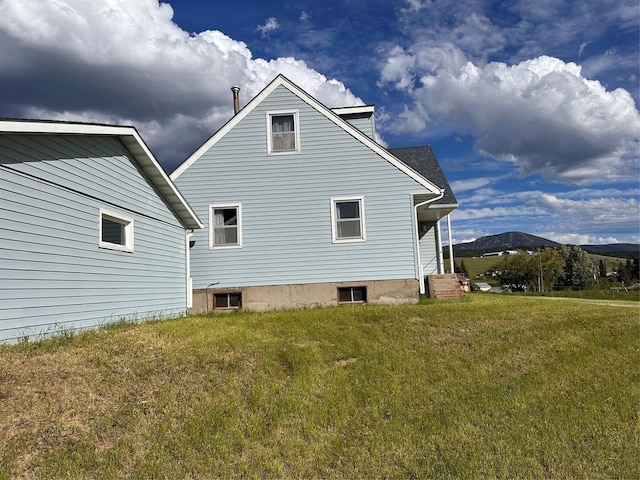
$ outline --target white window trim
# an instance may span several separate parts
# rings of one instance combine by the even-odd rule
[[[99,248],[129,252],[134,252],[134,223],[133,219],[103,209],[99,209]],[[102,240],[102,223],[103,217],[107,217],[111,220],[124,225],[125,244],[124,245],[107,242]]]
[[[300,145],[300,135],[299,112],[298,110],[278,110],[274,111],[266,111],[267,135],[267,155],[291,155],[300,154],[301,150]],[[294,115],[294,129],[296,150],[280,151],[272,151],[272,117],[281,115]]]
[[[366,230],[364,196],[349,196],[345,197],[339,197],[331,198],[331,219],[332,239],[332,243],[336,244],[347,243],[357,243],[366,242],[367,239],[366,234]],[[351,238],[341,239],[337,237],[337,226],[336,222],[337,218],[336,207],[336,203],[346,201],[358,201],[360,204],[360,214],[361,238]]]
[[[242,203],[226,203],[224,204],[210,204],[209,207],[209,250],[234,249],[242,248]],[[238,223],[237,228],[237,244],[228,244],[218,245],[214,244],[214,226],[215,218],[214,209],[224,209],[227,208],[236,208],[237,210]]]

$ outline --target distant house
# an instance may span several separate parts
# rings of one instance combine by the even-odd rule
[[[59,122],[0,120],[0,190],[1,194],[0,225],[0,341],[9,340],[96,326],[123,319],[130,320],[169,317],[184,314],[190,305],[190,296],[188,247],[191,231],[202,226],[197,216],[162,169],[134,128]]]
[[[277,77],[170,175],[206,227],[193,235],[191,253],[195,311],[244,307],[253,310],[347,303],[400,303],[417,301],[419,292],[425,292],[425,275],[444,273],[439,222],[458,206],[430,147],[387,150],[375,141],[373,106],[329,109],[283,76]]]

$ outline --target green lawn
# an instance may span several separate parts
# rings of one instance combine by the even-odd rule
[[[640,311],[638,303],[469,294],[462,302],[428,301],[410,307],[371,306],[262,313],[243,313],[120,326],[39,342],[0,347],[0,478],[215,478],[236,476],[291,478],[519,478],[640,479],[639,443],[640,367]]]

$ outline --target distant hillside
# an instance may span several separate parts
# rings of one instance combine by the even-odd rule
[[[504,233],[482,237],[472,242],[461,243],[453,246],[454,253],[454,257],[469,257],[480,256],[487,253],[496,252],[507,250],[529,250],[548,247],[557,248],[562,244],[541,237],[521,232],[506,232]],[[580,245],[581,248],[592,254],[607,256],[627,258],[636,258],[640,253],[640,245],[627,243],[620,244],[596,245]],[[445,257],[449,252],[445,248]]]
[[[640,254],[640,245],[629,243],[621,243],[619,244],[597,245],[581,245],[579,246],[589,253],[606,256],[629,258],[637,258]]]
[[[508,232],[499,234],[482,237],[474,241],[460,244],[453,246],[454,252],[454,256],[466,257],[473,256],[479,256],[486,253],[508,250],[512,250],[523,249],[527,250],[544,247],[559,247],[561,244],[536,236],[520,232]]]

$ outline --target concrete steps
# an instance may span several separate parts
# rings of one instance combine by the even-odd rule
[[[456,275],[452,274],[439,274],[437,275],[430,275],[426,277],[427,291],[430,298],[443,299],[458,299],[463,298],[464,293]]]

